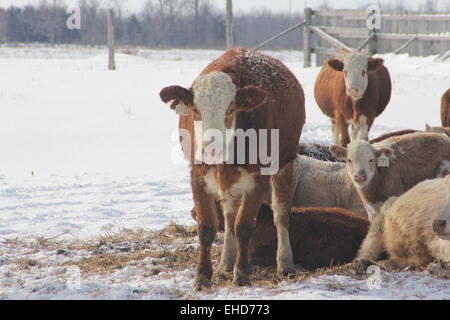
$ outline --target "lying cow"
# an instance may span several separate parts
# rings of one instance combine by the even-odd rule
[[[362,218],[347,210],[338,208],[322,208],[312,207],[310,208],[292,208],[290,216],[290,237],[293,253],[294,263],[310,270],[344,264],[353,260],[360,246],[368,231],[370,224],[367,219]],[[263,205],[256,220],[256,228],[249,246],[249,258],[252,264],[266,266],[276,264],[276,231],[273,221],[272,212],[269,206]]]
[[[425,131],[428,132],[432,132],[444,134],[450,137],[450,127],[444,127],[434,126],[434,127],[427,124],[426,125]]]
[[[323,161],[304,156],[298,156],[294,164],[295,175],[294,182],[295,189],[292,205],[294,207],[334,207],[343,208],[351,211],[364,218],[369,218],[363,204],[352,182],[347,173],[346,164],[342,163]]]
[[[388,198],[401,195],[421,181],[434,178],[442,172],[450,162],[450,138],[440,134],[419,132],[390,138],[380,143],[372,144],[363,140],[356,140],[350,143],[347,148],[335,145],[330,147],[330,151],[337,157],[346,160],[348,173],[359,194],[371,221],[379,213],[379,209]]]
[[[423,181],[399,197],[392,197],[382,206],[380,214],[376,217],[371,226],[369,232],[358,253],[358,261],[367,264],[378,260],[382,251],[387,250],[390,258],[377,263],[387,269],[396,268],[402,268],[408,266],[420,266],[439,259],[450,263],[450,176],[443,178]]]

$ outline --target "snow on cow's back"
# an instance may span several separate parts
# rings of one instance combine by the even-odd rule
[[[222,71],[231,75],[238,87],[242,87],[246,85],[254,85],[268,89],[283,87],[298,88],[300,84],[294,75],[281,61],[277,59],[259,52],[240,47],[228,50],[228,51],[210,64],[202,71],[201,75],[214,71]]]

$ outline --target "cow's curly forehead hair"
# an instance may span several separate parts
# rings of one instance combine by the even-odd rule
[[[234,101],[236,95],[237,89],[230,76],[224,72],[214,71],[200,76],[195,82],[192,87],[194,96],[194,104],[199,108],[201,112],[206,111],[205,109],[217,109],[217,108],[226,110],[230,104],[230,103]]]
[[[340,57],[340,59],[344,64],[344,66],[358,67],[363,68],[367,68],[369,57],[360,52],[350,52]]]
[[[356,157],[367,156],[372,156],[375,152],[375,148],[368,142],[364,140],[359,139],[355,140],[354,140],[348,144],[347,149],[348,147],[348,156],[351,157],[358,156]]]

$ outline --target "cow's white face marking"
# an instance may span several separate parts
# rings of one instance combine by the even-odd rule
[[[364,140],[355,140],[348,144],[347,155],[347,166],[349,175],[352,180],[357,188],[362,188],[368,185],[371,180],[375,174],[376,168],[376,162],[377,158],[375,149],[373,148],[371,144]]]
[[[195,82],[193,86],[193,96],[194,112],[198,112],[201,120],[201,129],[197,129],[195,133],[196,144],[203,150],[207,146],[213,146],[216,150],[221,150],[224,155],[223,149],[227,147],[231,139],[230,131],[227,136],[227,129],[232,131],[235,127],[235,116],[229,121],[230,112],[234,112],[230,106],[235,100],[237,89],[230,76],[225,73],[217,71],[213,71],[199,77]],[[221,135],[224,139],[221,141],[208,141],[208,135],[214,135],[214,137]],[[197,123],[197,128],[200,126]],[[230,139],[225,139],[226,136]]]
[[[345,55],[343,59],[344,66],[343,70],[346,89],[347,91],[347,95],[351,97],[353,100],[357,100],[361,99],[368,85],[367,67],[368,63],[368,57],[358,52],[350,52]]]

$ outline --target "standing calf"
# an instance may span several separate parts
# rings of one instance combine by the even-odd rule
[[[194,286],[198,290],[209,286],[212,274],[211,255],[211,246],[218,229],[216,199],[220,198],[225,219],[225,233],[224,246],[219,267],[227,271],[234,271],[233,284],[238,285],[249,285],[248,245],[254,229],[254,220],[261,206],[265,194],[272,188],[272,208],[274,212],[274,223],[277,229],[277,259],[278,271],[283,274],[293,270],[293,261],[289,238],[289,215],[292,196],[293,163],[305,117],[303,89],[296,78],[281,61],[259,53],[242,48],[236,48],[228,51],[205,68],[190,88],[174,86],[164,88],[159,95],[164,102],[172,101],[172,108],[187,109],[186,115],[180,115],[179,123],[181,144],[191,167],[191,183],[196,212],[200,245],[200,252]],[[210,134],[217,133],[226,138],[219,142]],[[263,133],[277,138],[264,141]],[[256,140],[250,139],[253,132]],[[256,160],[251,157],[256,154]]]
[[[334,139],[334,143],[346,146],[350,141],[348,130],[348,125],[352,125],[352,139],[361,139],[368,140],[369,131],[375,118],[383,112],[389,102],[391,94],[391,80],[388,70],[383,64],[383,59],[369,57],[358,51],[341,50],[336,57],[331,57],[326,60],[315,82],[314,95],[317,103],[322,112],[331,119]]]

